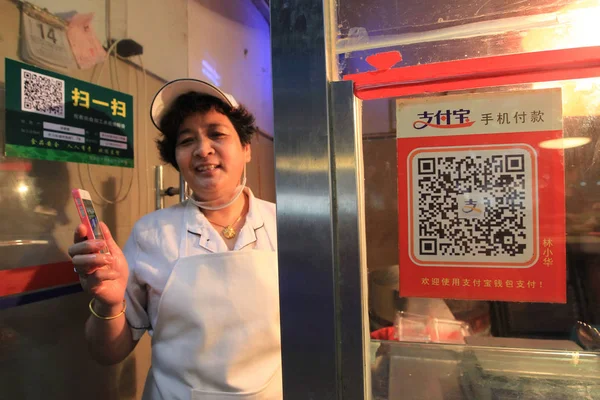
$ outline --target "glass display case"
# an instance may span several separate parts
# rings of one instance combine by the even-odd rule
[[[279,241],[289,243],[279,250],[285,398],[462,399],[594,399],[599,397],[600,345],[598,305],[600,298],[600,139],[600,42],[594,31],[600,4],[594,1],[532,2],[508,4],[499,1],[413,2],[341,0],[321,1],[272,1],[272,19]],[[473,179],[490,179],[497,184],[465,189],[460,163],[470,163],[478,172]],[[433,182],[444,198],[434,201],[424,195],[421,172],[436,170]],[[492,157],[505,159],[502,172],[484,172]],[[557,122],[554,126],[531,128],[540,118]],[[434,154],[426,165],[416,153]],[[468,231],[471,244],[460,241]],[[474,210],[482,213],[480,219],[471,217]],[[302,246],[292,245],[301,236]]]
[[[499,399],[598,399],[600,395],[600,380],[598,376],[598,359],[596,355],[577,351],[551,350],[546,341],[532,339],[521,343],[522,348],[461,345],[431,344],[384,341],[371,342],[372,356],[372,399],[472,399],[476,400]]]

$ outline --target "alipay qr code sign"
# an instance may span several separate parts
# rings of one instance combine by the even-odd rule
[[[5,155],[17,157],[128,167],[132,168],[134,164],[133,133],[133,98],[129,95],[9,59],[5,59],[6,105],[6,132]]]
[[[534,301],[565,302],[566,296],[564,166],[562,149],[544,149],[540,143],[562,137],[562,104],[560,88],[545,90],[477,94],[397,100],[397,116],[400,294],[405,296],[514,301]]]
[[[482,146],[417,149],[412,152],[408,161],[409,191],[412,195],[409,204],[411,258],[415,264],[422,265],[489,267],[531,267],[537,260],[538,229],[537,222],[536,156],[533,148],[525,145],[506,146]]]

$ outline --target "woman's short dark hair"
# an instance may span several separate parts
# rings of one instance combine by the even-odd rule
[[[166,163],[170,164],[179,170],[176,160],[175,153],[175,149],[180,126],[187,117],[196,113],[206,113],[213,110],[222,114],[229,118],[239,137],[242,145],[250,144],[253,134],[259,130],[255,123],[255,118],[245,107],[241,105],[237,108],[233,108],[222,101],[214,97],[205,95],[195,92],[190,92],[180,96],[175,100],[170,108],[161,119],[160,124],[161,137],[156,140],[161,159]]]

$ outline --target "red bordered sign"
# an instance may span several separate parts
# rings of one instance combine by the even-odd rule
[[[432,97],[421,99],[397,100],[397,125],[400,286],[400,296],[512,301],[566,302],[564,158],[560,142],[562,135],[562,102],[560,89],[539,90]]]

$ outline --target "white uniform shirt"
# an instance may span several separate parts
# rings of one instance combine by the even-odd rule
[[[129,266],[129,278],[125,297],[127,304],[126,317],[131,328],[134,340],[139,340],[146,330],[152,335],[157,322],[157,312],[160,299],[172,269],[180,257],[229,251],[223,239],[194,203],[186,202],[154,212],[143,217],[137,222],[123,250]],[[275,204],[255,198],[250,189],[246,187],[245,192],[249,198],[249,208],[244,225],[238,233],[238,237],[233,251],[271,250],[277,251]],[[179,254],[180,240],[186,240],[189,254]],[[187,223],[187,233],[181,237]]]

